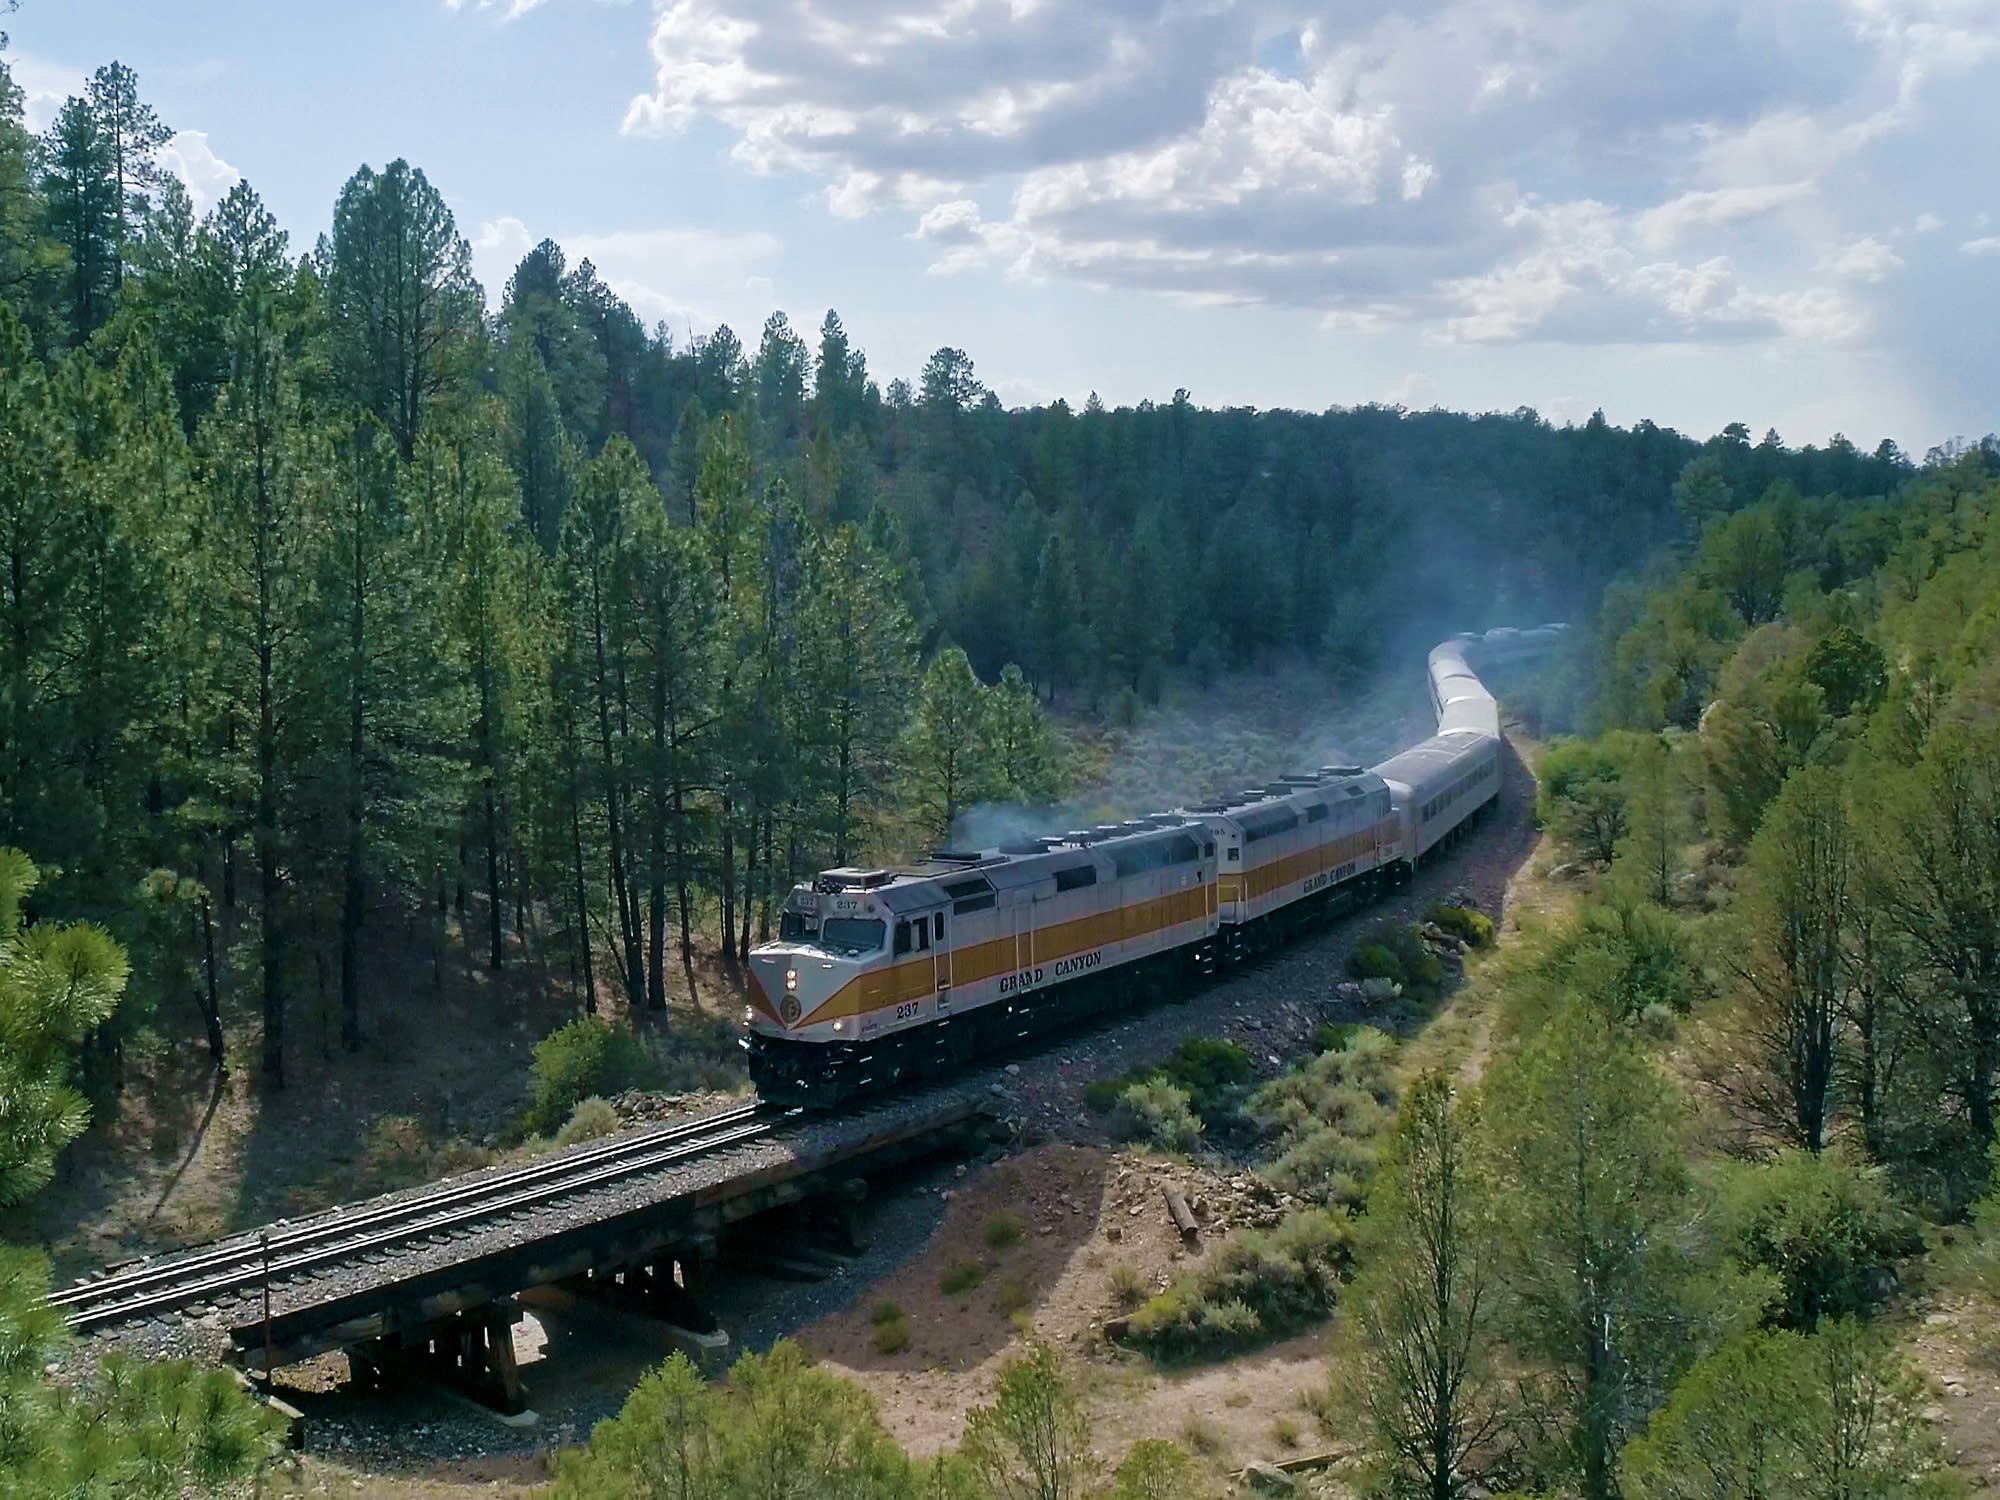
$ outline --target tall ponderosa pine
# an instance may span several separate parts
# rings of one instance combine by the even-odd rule
[[[481,329],[479,288],[472,276],[469,245],[459,236],[451,211],[421,170],[398,158],[379,173],[364,165],[344,186],[335,208],[331,235],[319,262],[326,289],[335,365],[344,395],[383,422],[407,462],[433,403],[459,389],[468,372]]]
[[[112,147],[100,118],[85,99],[73,97],[67,100],[41,141],[41,186],[48,232],[67,257],[63,273],[64,306],[69,332],[76,344],[84,343],[110,317],[120,272],[120,238],[124,207],[119,195]]]
[[[161,122],[153,108],[140,97],[136,75],[130,67],[115,61],[97,69],[87,87],[87,100],[106,142],[115,194],[114,289],[123,284],[129,245],[149,211],[151,191],[159,188],[163,175],[158,155],[174,134]]]
[[[247,813],[258,873],[259,965],[263,1016],[262,1071],[276,1086],[284,1084],[288,944],[284,909],[286,864],[303,771],[313,627],[316,616],[313,505],[308,478],[301,470],[301,438],[294,381],[268,291],[249,296],[231,324],[231,381],[202,431],[203,495],[209,511],[197,524],[215,636],[207,688],[216,781],[225,798]]]
[[[0,836],[23,842],[42,834],[38,821],[53,811],[45,796],[52,785],[51,755],[61,742],[55,684],[74,575],[79,518],[66,493],[69,458],[45,376],[23,326],[6,304],[0,304]]]

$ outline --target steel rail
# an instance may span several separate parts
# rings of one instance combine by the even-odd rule
[[[708,1153],[773,1130],[781,1113],[759,1103],[620,1139],[437,1192],[421,1193],[350,1214],[340,1211],[271,1239],[271,1275],[284,1275],[491,1217],[499,1217]],[[195,1302],[258,1282],[264,1274],[264,1246],[252,1239],[74,1284],[50,1297],[51,1304],[70,1309],[70,1325],[78,1330]]]

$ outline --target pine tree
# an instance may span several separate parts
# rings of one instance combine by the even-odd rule
[[[231,380],[202,434],[207,513],[198,524],[215,641],[207,684],[217,785],[234,801],[247,802],[259,883],[259,952],[263,1019],[262,1072],[275,1087],[284,1085],[288,939],[283,904],[289,824],[296,811],[302,755],[296,738],[304,725],[313,602],[312,504],[299,460],[296,389],[269,293],[250,295],[233,320]]]
[[[940,843],[948,839],[960,812],[991,792],[989,690],[978,681],[962,648],[947,646],[935,655],[923,680],[909,742],[909,772],[911,789],[924,833]]]
[[[74,580],[73,556],[78,543],[78,515],[66,496],[64,477],[68,461],[46,380],[21,323],[7,305],[0,304],[0,836],[23,842],[42,833],[38,820],[47,814],[51,767],[37,749],[62,742],[53,685]]]
[[[63,282],[66,320],[72,341],[81,345],[110,317],[121,265],[120,238],[125,206],[119,196],[113,147],[98,116],[85,99],[68,99],[41,141],[42,189],[49,236],[66,254]]]
[[[407,462],[433,404],[453,392],[468,370],[481,329],[479,287],[472,277],[469,245],[459,236],[451,211],[421,170],[398,158],[379,173],[364,165],[344,186],[335,209],[331,237],[319,259],[326,287],[336,369],[345,396],[383,421]]]
[[[1492,1231],[1493,1193],[1477,1139],[1476,1104],[1454,1098],[1450,1078],[1435,1072],[1417,1079],[1398,1109],[1396,1136],[1371,1188],[1361,1275],[1348,1301],[1362,1361],[1350,1374],[1353,1401],[1368,1422],[1372,1455],[1395,1489],[1435,1500],[1456,1500],[1471,1488],[1468,1462],[1502,1430],[1500,1383],[1496,1373],[1498,1290]]]
[[[36,166],[36,142],[24,125],[25,98],[4,58],[0,56],[0,301],[8,304],[23,323],[43,334],[52,296],[51,282],[62,259],[61,248],[44,234],[46,221]]]
[[[631,568],[634,604],[636,715],[643,743],[642,814],[646,843],[646,1005],[655,1012],[666,1010],[666,938],[670,889],[679,927],[677,952],[692,985],[693,840],[690,825],[693,795],[708,781],[705,752],[714,731],[717,604],[709,556],[695,532],[670,526],[661,507],[643,503],[635,507]]]
[[[1083,677],[1085,642],[1081,593],[1071,553],[1060,535],[1052,532],[1041,554],[1031,607],[1031,632],[1034,643],[1034,667],[1037,681],[1053,696],[1057,688],[1073,686]]]
[[[114,211],[116,221],[113,290],[123,285],[129,245],[150,209],[150,191],[159,188],[163,174],[157,155],[174,134],[139,96],[136,74],[128,66],[114,61],[96,70],[87,88],[87,100],[106,142],[115,194]]]
[[[1002,795],[1022,803],[1036,805],[1052,801],[1061,791],[1057,746],[1034,693],[1016,664],[1008,663],[991,691],[988,716],[991,761],[995,782]]]
[[[1550,1399],[1563,1427],[1563,1455],[1586,1496],[1604,1500],[1615,1495],[1615,1456],[1686,1362],[1699,1355],[1715,1328],[1751,1309],[1731,1304],[1726,1280],[1693,1259],[1694,1200],[1674,1088],[1599,1000],[1571,999],[1513,1056],[1488,1070],[1483,1096],[1497,1152],[1499,1222],[1512,1342],[1552,1373]]]

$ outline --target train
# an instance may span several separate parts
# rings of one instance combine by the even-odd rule
[[[981,850],[941,850],[912,866],[831,868],[793,890],[781,909],[777,937],[751,950],[745,1043],[751,1079],[764,1100],[824,1111],[903,1084],[940,1079],[1060,1026],[1183,993],[1192,982],[1241,965],[1402,883],[1455,842],[1498,799],[1501,771],[1499,706],[1474,670],[1546,655],[1562,641],[1567,625],[1457,635],[1428,653],[1428,679],[1437,732],[1373,767],[1329,765],[1197,805]]]

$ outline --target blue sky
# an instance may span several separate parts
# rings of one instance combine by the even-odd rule
[[[809,334],[834,306],[882,379],[913,374],[937,345],[960,345],[1005,401],[1165,399],[1183,385],[1202,403],[1302,407],[1377,401],[1655,420],[1703,435],[1737,419],[1795,442],[1893,437],[1909,448],[2000,427],[2000,107],[2000,0],[793,0],[21,0],[8,57],[39,124],[98,62],[122,59],[178,136],[171,156],[200,199],[249,177],[303,248],[324,228],[338,186],[357,165],[408,156],[450,200],[492,297],[531,242],[550,234],[678,336],[728,322],[750,346],[773,307]]]

